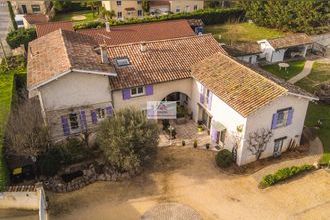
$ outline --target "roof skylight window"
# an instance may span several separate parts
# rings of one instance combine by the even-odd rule
[[[126,57],[122,58],[117,58],[116,60],[116,64],[120,67],[130,65],[130,62],[128,58]]]

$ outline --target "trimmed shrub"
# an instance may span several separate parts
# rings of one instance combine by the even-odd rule
[[[294,166],[285,168],[279,170],[273,174],[265,175],[260,183],[260,187],[262,188],[265,188],[273,185],[279,182],[293,177],[304,172],[313,170],[316,168],[312,165],[304,165],[297,167],[298,166]]]
[[[20,29],[9,32],[6,38],[6,40],[8,44],[11,48],[12,49],[18,48],[22,44],[27,48],[29,42],[37,38],[36,30],[33,28],[28,29],[24,29],[20,28]]]
[[[232,153],[228,150],[226,149],[222,149],[224,150],[220,150],[217,154],[215,159],[218,166],[222,168],[226,168],[230,167],[233,163],[234,162],[232,157]]]
[[[244,16],[244,10],[237,8],[231,8],[227,9],[211,9],[199,10],[189,13],[184,12],[175,14],[171,14],[159,16],[151,17],[146,17],[142,19],[136,18],[129,19],[125,20],[110,20],[109,22],[111,26],[123,25],[128,24],[133,24],[153,22],[163,21],[167,20],[188,19],[201,19],[204,23],[206,25],[224,23],[228,21],[235,20],[241,20]],[[73,27],[77,30],[79,29],[96,28],[104,27],[105,26],[104,22],[98,21],[93,21],[91,22],[86,22],[77,24]]]

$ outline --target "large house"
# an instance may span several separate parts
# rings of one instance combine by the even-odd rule
[[[192,116],[193,120],[203,123],[210,132],[210,142],[214,145],[219,145],[230,150],[237,145],[237,164],[242,165],[255,160],[255,156],[249,149],[248,139],[255,131],[268,130],[273,134],[263,157],[278,155],[290,145],[299,144],[309,101],[317,99],[314,96],[268,73],[242,63],[228,56],[216,40],[209,34],[197,36],[196,35],[176,38],[119,44],[115,45],[100,45],[93,36],[66,30],[57,30],[33,41],[29,44],[27,85],[30,97],[38,97],[45,121],[50,127],[53,138],[57,140],[89,130],[93,130],[99,122],[113,115],[115,111],[127,107],[132,106],[147,112],[147,101],[160,101],[166,99],[176,101],[185,107]]]
[[[204,0],[172,0],[168,1],[164,0],[150,0],[149,5],[150,9],[149,10],[150,14],[157,15],[170,13],[191,12],[195,10],[204,9]],[[110,11],[114,11],[116,19],[121,19],[119,20],[134,18],[141,18],[145,15],[142,6],[142,0],[103,0],[102,5],[106,10]]]
[[[49,0],[11,0],[15,14],[46,14],[50,8],[51,4],[51,1]]]

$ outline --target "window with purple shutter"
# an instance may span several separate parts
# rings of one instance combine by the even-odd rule
[[[126,100],[131,98],[131,94],[130,89],[124,89],[122,90],[123,100]]]
[[[68,120],[67,116],[61,116],[61,121],[63,129],[63,132],[65,136],[70,135],[70,129]]]
[[[87,124],[85,111],[80,111],[80,116],[79,114],[80,119],[81,129],[83,130],[87,130]]]
[[[106,106],[106,112],[108,116],[109,117],[113,116],[113,110],[112,106],[108,106],[107,108]]]
[[[292,108],[288,110],[288,114],[287,121],[286,125],[288,125],[292,124],[293,114],[294,110]]]
[[[218,132],[217,130],[213,128],[211,132],[211,138],[212,142],[217,142],[217,138]]]
[[[146,94],[147,96],[152,95],[153,95],[153,85],[147,85],[146,88]]]
[[[274,113],[276,114],[273,114],[272,120],[271,129],[275,129],[277,127],[277,123],[278,113]]]
[[[213,95],[211,91],[209,92],[208,103],[208,109],[211,110],[212,102],[212,97]]]
[[[96,111],[92,110],[91,113],[92,122],[93,124],[97,124],[98,119],[97,121],[97,115]]]
[[[204,104],[204,103],[205,99],[204,101],[205,97],[205,89],[203,85],[201,85],[200,99],[200,103]]]

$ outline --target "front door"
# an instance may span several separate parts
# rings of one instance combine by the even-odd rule
[[[210,130],[212,118],[208,113],[207,115],[207,113],[202,107],[202,122],[208,130]]]
[[[276,139],[274,142],[274,149],[273,156],[275,157],[279,157],[281,154],[283,143],[284,139],[282,138],[280,139]]]
[[[22,8],[23,14],[27,14],[27,10],[26,5],[22,5]]]

